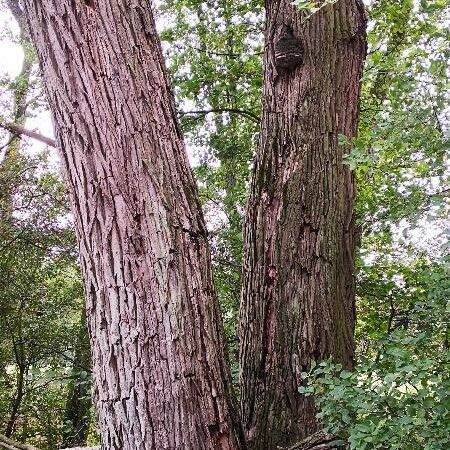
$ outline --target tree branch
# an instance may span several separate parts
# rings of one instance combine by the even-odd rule
[[[12,14],[15,19],[19,24],[22,28],[23,17],[23,13],[21,9],[17,0],[7,0],[6,3]]]
[[[250,111],[232,108],[215,108],[217,109],[201,110],[183,111],[179,112],[180,118],[186,115],[196,114],[199,115],[205,115],[209,113],[221,113],[226,112],[238,114],[242,115],[247,118],[258,124],[260,123],[260,119],[257,115]]]
[[[0,127],[19,137],[22,136],[26,136],[41,142],[47,145],[52,147],[56,147],[56,142],[55,140],[42,135],[39,133],[28,129],[20,125],[8,123],[9,124],[0,123]]]
[[[0,153],[4,148],[9,147],[9,145],[17,138],[13,135],[8,141],[7,143],[0,147]]]
[[[191,49],[202,53],[219,56],[224,56],[232,58],[241,58],[244,56],[242,55],[249,56],[259,56],[264,54],[264,52],[257,52],[249,54],[245,54],[244,52],[240,53],[236,53],[224,52],[213,51],[186,44]]]
[[[309,436],[303,440],[292,445],[286,448],[284,447],[278,447],[278,449],[283,450],[334,450],[336,447],[336,438],[322,431],[320,431],[310,436]]]
[[[17,442],[1,434],[0,435],[0,446],[12,450],[40,450],[30,445]]]

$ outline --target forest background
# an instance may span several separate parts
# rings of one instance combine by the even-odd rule
[[[358,364],[353,372],[343,371],[329,360],[312,369],[309,384],[298,389],[315,395],[325,427],[353,449],[447,449],[450,443],[447,431],[450,427],[448,230],[449,124],[449,8],[446,1],[369,1],[369,49],[362,82],[361,115],[358,138],[353,141],[345,162],[356,173],[358,190],[356,212],[361,235],[357,261],[357,342]],[[84,302],[71,216],[53,147],[3,129],[0,158],[0,425],[3,435],[47,449],[98,442],[95,417],[91,404],[89,350],[84,313]],[[157,13],[166,55],[176,92],[177,104],[209,228],[215,274],[234,377],[237,386],[236,325],[239,300],[242,250],[242,223],[248,192],[250,170],[258,133],[262,79],[262,45],[263,7],[259,1],[219,0],[209,2],[177,0],[157,3]],[[23,27],[20,11],[5,0],[1,11],[2,62],[17,61],[0,74],[0,123],[14,123],[50,137],[48,109],[42,89],[36,58]]]

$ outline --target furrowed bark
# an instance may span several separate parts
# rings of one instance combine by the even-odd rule
[[[357,129],[359,88],[366,48],[366,19],[363,7],[359,0],[340,0],[324,7],[307,19],[289,0],[266,1],[266,14],[263,109],[259,149],[256,158],[246,220],[243,277],[240,318],[241,412],[250,447],[256,450],[271,450],[278,445],[290,445],[315,432],[318,428],[312,399],[301,396],[297,389],[303,382],[301,373],[309,369],[312,362],[332,356],[346,367],[352,367],[354,351],[354,232],[353,209],[355,193],[353,175],[343,163],[343,154],[350,150],[339,144],[339,135],[354,137]],[[282,26],[292,31],[303,47],[303,63],[293,68],[276,68],[274,47]]]
[[[81,1],[77,0],[23,0],[26,18],[36,47],[55,124],[57,140],[70,191],[86,294],[96,401],[103,448],[110,450],[212,449],[233,450],[242,448],[240,435],[231,393],[229,371],[226,365],[217,299],[213,287],[205,224],[176,117],[172,93],[163,60],[161,48],[148,0]]]

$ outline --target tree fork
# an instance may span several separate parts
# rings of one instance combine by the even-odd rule
[[[318,430],[313,400],[299,394],[298,389],[304,381],[301,374],[309,369],[312,361],[332,357],[349,367],[353,365],[355,312],[354,273],[354,256],[355,250],[353,209],[355,192],[353,175],[343,163],[343,155],[350,150],[342,145],[338,136],[354,137],[357,130],[360,81],[366,50],[366,16],[361,0],[341,0],[323,7],[312,15],[299,11],[290,0],[266,1],[263,106],[259,149],[256,157],[244,233],[243,286],[239,321],[241,406],[242,419],[250,447],[256,450],[271,450],[278,445],[287,447]]]

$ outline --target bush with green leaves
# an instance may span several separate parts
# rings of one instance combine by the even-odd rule
[[[428,272],[425,279],[429,284],[427,294],[417,300],[408,316],[407,326],[398,327],[378,342],[379,347],[376,355],[361,357],[354,371],[343,370],[342,366],[329,360],[313,366],[310,372],[303,374],[307,383],[299,388],[300,393],[314,396],[318,410],[318,415],[327,432],[337,436],[345,448],[361,450],[383,449],[390,450],[446,450],[450,448],[450,359],[449,334],[450,328],[449,313],[450,283],[447,270],[442,266]]]

